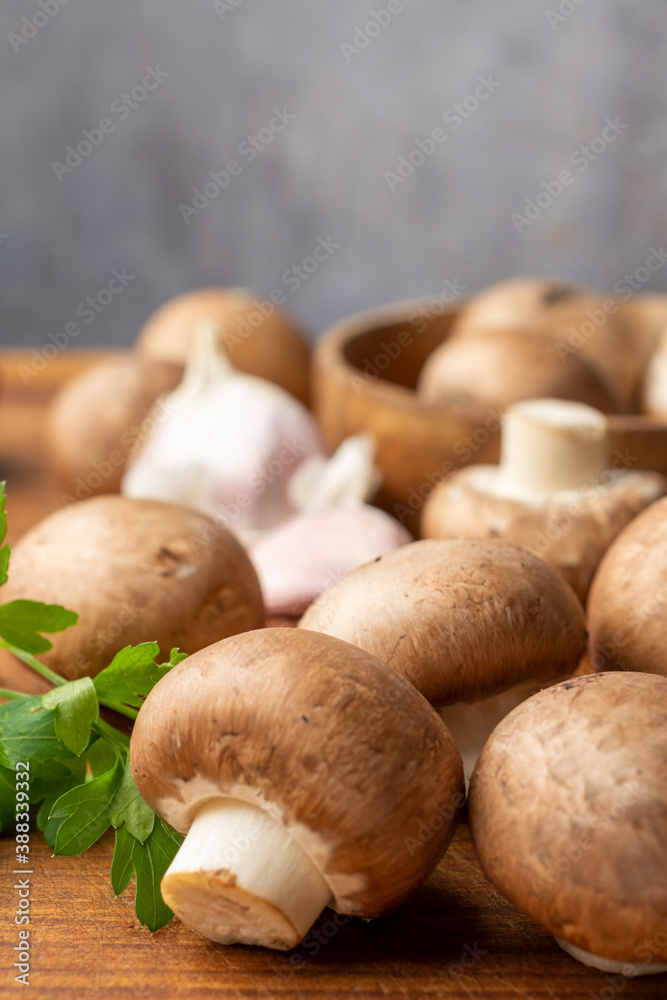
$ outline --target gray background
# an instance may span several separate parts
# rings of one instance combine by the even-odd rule
[[[277,287],[287,291],[287,305],[314,335],[346,313],[402,297],[433,293],[455,278],[472,290],[514,273],[552,274],[607,287],[643,263],[650,247],[667,240],[667,86],[667,13],[664,0],[565,0],[575,12],[552,29],[545,14],[564,0],[405,0],[403,11],[348,63],[339,47],[388,0],[242,0],[221,18],[210,0],[70,0],[28,43],[13,51],[8,35],[39,10],[38,0],[4,3],[0,11],[0,108],[2,127],[0,189],[0,340],[6,344],[42,344],[76,317],[77,304],[106,285],[112,268],[124,268],[136,278],[77,337],[76,346],[131,342],[142,320],[164,299],[190,287],[212,283],[246,285],[266,294]],[[232,157],[243,138],[268,124],[274,106],[285,106],[298,117],[188,226],[177,208]],[[606,118],[618,116],[628,129],[520,236],[509,218],[567,165],[574,149],[598,136]],[[383,174],[422,137],[443,124],[443,112],[472,92],[480,74],[490,75],[502,85],[456,132],[445,126],[449,139],[404,183],[391,192]],[[170,76],[60,184],[50,166],[106,116],[113,101],[142,81],[147,65],[157,65]],[[341,245],[297,291],[286,289],[280,277],[329,235]],[[652,277],[650,289],[667,290],[667,266]]]

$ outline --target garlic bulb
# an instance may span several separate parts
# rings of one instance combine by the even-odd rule
[[[247,542],[295,513],[289,494],[289,481],[306,458],[326,459],[326,452],[317,424],[309,411],[291,395],[271,382],[236,371],[217,345],[217,330],[212,323],[201,327],[194,352],[181,385],[162,403],[152,432],[123,478],[122,491],[125,495],[183,503],[202,511]]]
[[[350,502],[343,506],[302,514],[275,528],[260,539],[249,552],[259,577],[268,615],[300,615],[319,594],[358,566],[411,541],[411,535],[395,519],[377,508],[358,502]]]

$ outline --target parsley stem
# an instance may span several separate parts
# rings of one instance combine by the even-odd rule
[[[133,720],[137,718],[138,714],[137,710],[128,706],[118,703],[112,702],[102,698],[98,698],[99,703],[103,706],[127,717]]]
[[[0,638],[0,646],[7,649],[18,658],[56,686],[60,686],[66,683],[66,679],[62,677],[43,664],[31,654],[15,646],[4,639]]]
[[[25,693],[18,692],[10,689],[0,688],[0,698],[3,698],[11,700],[19,698],[25,697]]]
[[[129,738],[124,734],[117,730],[103,719],[99,718],[92,724],[92,728],[101,736],[105,737],[109,742],[124,753],[127,752],[129,745]]]

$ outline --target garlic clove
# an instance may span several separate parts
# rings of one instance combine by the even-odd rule
[[[313,456],[302,463],[289,482],[289,498],[293,507],[302,512],[310,512],[343,505],[352,501],[363,502],[371,499],[381,484],[381,475],[374,463],[376,448],[374,440],[368,434],[360,433],[344,440],[331,458],[327,459],[322,456]]]
[[[346,506],[301,514],[264,535],[249,552],[259,577],[268,614],[287,614],[300,615],[319,594],[358,566],[411,541],[411,535],[396,520],[377,508],[362,503],[351,503]]]

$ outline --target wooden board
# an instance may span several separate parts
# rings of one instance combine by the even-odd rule
[[[327,910],[307,943],[287,954],[240,947],[227,948],[206,942],[175,921],[152,937],[134,918],[131,888],[115,900],[108,876],[113,842],[108,836],[80,858],[55,858],[36,831],[30,837],[30,997],[48,1000],[144,1000],[275,997],[284,1000],[331,997],[478,1000],[611,1000],[615,997],[667,1000],[667,975],[630,980],[608,978],[577,963],[562,952],[546,931],[503,899],[486,880],[474,856],[467,826],[462,824],[442,863],[407,905],[389,917],[368,924],[354,919],[337,925]],[[12,539],[60,503],[60,491],[45,470],[43,448],[44,408],[58,381],[53,369],[47,381],[26,386],[6,378],[7,361],[0,369],[5,388],[0,397],[0,475],[8,480],[8,510]],[[18,927],[13,923],[18,900],[17,880],[12,840],[0,838],[0,1000],[21,996],[22,986],[13,981]],[[62,367],[62,376],[91,360],[73,354]],[[19,362],[11,358],[12,372]]]

